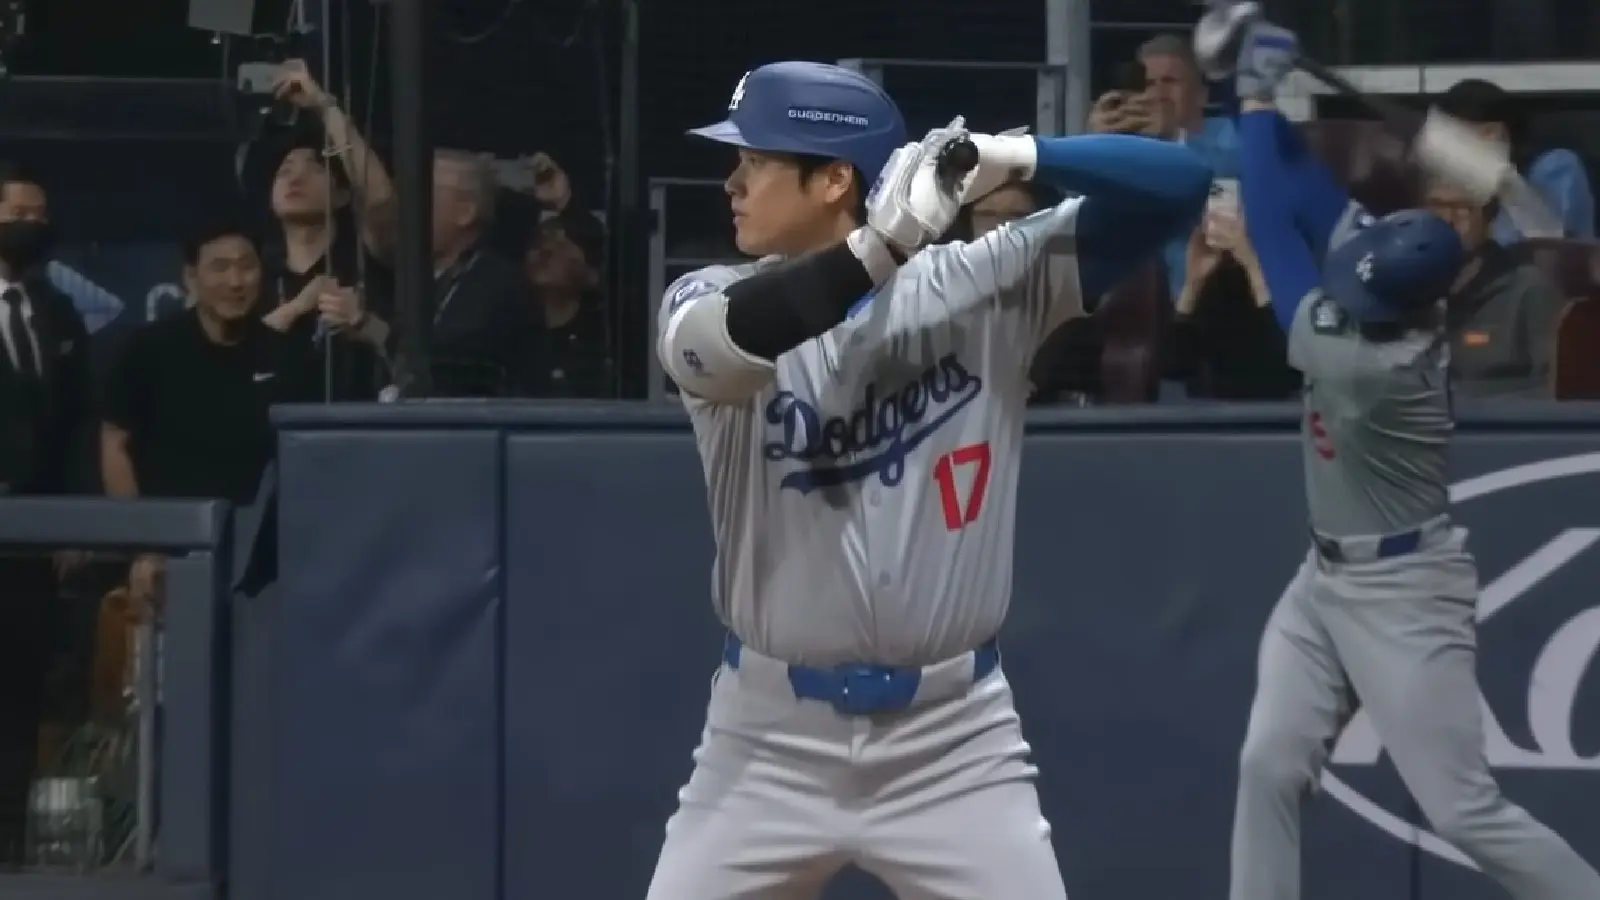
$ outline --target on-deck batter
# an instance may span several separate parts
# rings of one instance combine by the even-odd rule
[[[1485,760],[1475,665],[1477,570],[1448,514],[1447,446],[1453,423],[1441,301],[1467,261],[1451,225],[1425,211],[1407,211],[1374,221],[1340,189],[1269,102],[1296,49],[1292,33],[1262,24],[1247,34],[1239,64],[1243,212],[1281,322],[1289,334],[1289,360],[1305,377],[1304,458],[1313,547],[1272,613],[1260,649],[1258,685],[1242,755],[1232,846],[1231,900],[1296,900],[1301,892],[1299,817],[1301,799],[1313,789],[1329,749],[1358,702],[1364,705],[1398,772],[1439,836],[1456,846],[1519,900],[1600,899],[1600,877],[1562,839],[1502,796]],[[1321,272],[1315,256],[1329,247]]]
[[[872,81],[833,66],[788,61],[751,71],[734,92],[728,121],[694,133],[739,147],[740,163],[727,183],[741,250],[762,260],[692,272],[669,287],[661,304],[660,360],[683,392],[704,464],[716,543],[712,602],[730,632],[694,770],[672,818],[649,895],[654,900],[811,896],[848,861],[877,874],[903,898],[1049,900],[1066,896],[995,640],[1009,606],[1016,492],[1030,357],[1043,337],[1200,214],[1210,183],[1205,165],[1182,146],[1124,136],[1054,139],[973,134],[980,164],[960,185],[939,178],[936,162],[965,133],[959,122],[904,147],[903,119]],[[1035,173],[1083,196],[965,244],[928,246],[952,224],[961,200]],[[862,224],[859,186],[877,179]]]

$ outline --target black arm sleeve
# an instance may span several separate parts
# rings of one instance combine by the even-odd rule
[[[843,241],[829,248],[809,253],[729,285],[723,292],[727,300],[726,323],[729,337],[737,347],[758,358],[771,360],[842,323],[853,306],[875,288],[864,265]]]

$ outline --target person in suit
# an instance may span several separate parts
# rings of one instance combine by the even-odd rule
[[[87,330],[71,299],[52,286],[45,271],[54,245],[46,192],[38,180],[16,165],[0,161],[0,495],[42,495],[80,492],[87,467],[88,377]],[[42,714],[48,623],[56,603],[58,577],[81,561],[81,555],[62,550],[52,559],[23,549],[0,547],[0,867],[22,862],[28,790],[34,773]]]

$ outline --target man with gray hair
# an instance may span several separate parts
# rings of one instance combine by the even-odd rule
[[[436,152],[434,165],[432,238],[436,275],[458,261],[480,242],[495,220],[495,196],[498,186],[491,165],[481,154],[461,150],[441,149]]]
[[[1111,91],[1098,99],[1088,121],[1089,131],[1131,130],[1183,143],[1196,151],[1212,169],[1215,178],[1236,183],[1238,171],[1237,158],[1239,140],[1232,119],[1225,116],[1208,117],[1204,114],[1209,92],[1188,37],[1170,33],[1157,35],[1140,46],[1136,57],[1144,71],[1144,92],[1133,97],[1142,102],[1129,104],[1129,90]],[[1173,240],[1163,251],[1162,257],[1167,271],[1171,299],[1177,299],[1184,285],[1188,234]],[[1146,118],[1129,123],[1129,110],[1144,110]]]
[[[1160,34],[1145,42],[1138,50],[1137,59],[1145,70],[1147,95],[1154,101],[1159,136],[1167,139],[1185,141],[1191,136],[1201,135],[1209,127],[1204,113],[1208,92],[1189,40],[1176,34]]]
[[[432,199],[432,247],[435,281],[431,319],[430,349],[435,393],[442,396],[526,396],[541,324],[536,307],[517,266],[491,249],[486,240],[495,218],[496,179],[489,161],[477,153],[443,148],[435,153]]]
[[[494,222],[496,182],[490,163],[481,154],[455,149],[436,150],[433,171],[431,240],[435,285],[431,309],[424,312],[429,325],[430,368],[436,395],[459,397],[523,396],[529,392],[528,376],[536,367],[529,357],[536,345],[541,320],[515,265],[489,248],[487,235]],[[356,301],[350,292],[329,292],[319,307],[323,319],[334,329],[350,333],[374,345],[391,357],[397,344],[388,324]]]

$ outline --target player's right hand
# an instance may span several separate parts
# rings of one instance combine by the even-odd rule
[[[892,247],[907,257],[941,237],[954,223],[959,213],[965,179],[949,179],[940,175],[938,168],[941,153],[950,143],[969,138],[963,118],[957,117],[949,126],[931,131],[921,142],[908,144],[893,152],[866,201],[867,226]]]
[[[1037,144],[1035,138],[1027,134],[1027,127],[1019,127],[993,135],[974,133],[968,135],[978,152],[978,164],[966,177],[960,201],[965,205],[982,198],[1005,184],[1032,179],[1037,165]]]

